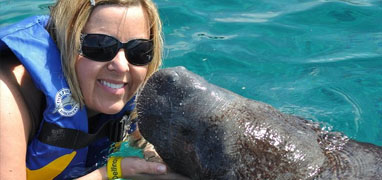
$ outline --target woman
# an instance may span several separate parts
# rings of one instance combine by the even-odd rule
[[[30,18],[13,26],[0,30],[0,80],[0,179],[70,179],[74,178],[87,179],[111,179],[135,175],[139,173],[152,174],[166,174],[166,168],[163,164],[145,161],[137,158],[109,159],[106,166],[94,170],[102,157],[108,154],[107,150],[113,141],[120,141],[123,136],[124,128],[131,111],[133,111],[135,94],[146,80],[161,65],[161,50],[162,46],[161,25],[156,7],[151,0],[60,0],[52,7],[50,17],[43,16]]]

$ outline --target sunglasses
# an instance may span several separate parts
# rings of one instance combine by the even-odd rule
[[[102,34],[81,34],[81,40],[80,54],[85,57],[92,60],[100,62],[104,62],[111,61],[122,47],[125,51],[125,56],[129,63],[134,65],[141,66],[149,64],[152,60],[153,54],[153,44],[151,40],[145,39],[134,39],[129,41],[125,43],[120,42],[119,40],[114,37],[108,35]]]

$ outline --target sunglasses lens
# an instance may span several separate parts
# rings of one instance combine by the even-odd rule
[[[115,39],[109,36],[96,34],[89,34],[87,35],[86,35],[83,41],[81,46],[83,55],[88,58],[93,60],[103,62],[112,60],[116,54],[118,50],[118,41]]]
[[[132,64],[135,65],[145,65],[151,62],[152,58],[153,48],[153,44],[151,41],[138,39],[137,40],[133,40],[129,42],[128,46],[129,47],[125,49],[128,61]]]
[[[123,44],[116,39],[112,37],[107,35],[97,34],[88,34],[84,36],[82,41],[81,48],[82,54],[83,56],[95,61],[104,62],[111,61],[115,57],[119,50],[123,46],[126,54],[126,58],[131,64],[136,65],[145,65],[151,62],[153,54],[153,45],[152,41],[144,39],[135,39]]]

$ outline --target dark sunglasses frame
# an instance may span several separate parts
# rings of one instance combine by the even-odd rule
[[[125,56],[129,63],[138,66],[143,66],[148,64],[152,61],[153,55],[153,44],[152,40],[146,39],[133,39],[125,43],[120,42],[119,40],[112,36],[107,35],[103,34],[87,34],[81,33],[80,40],[80,47],[79,54],[89,59],[100,62],[106,62],[111,61],[117,54],[122,47],[125,51]]]

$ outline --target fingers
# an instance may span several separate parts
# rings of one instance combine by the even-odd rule
[[[165,174],[167,171],[167,167],[164,165],[160,163],[152,162],[148,162],[143,159],[137,158],[124,158],[121,163],[122,173],[124,177],[126,177],[138,174]]]

